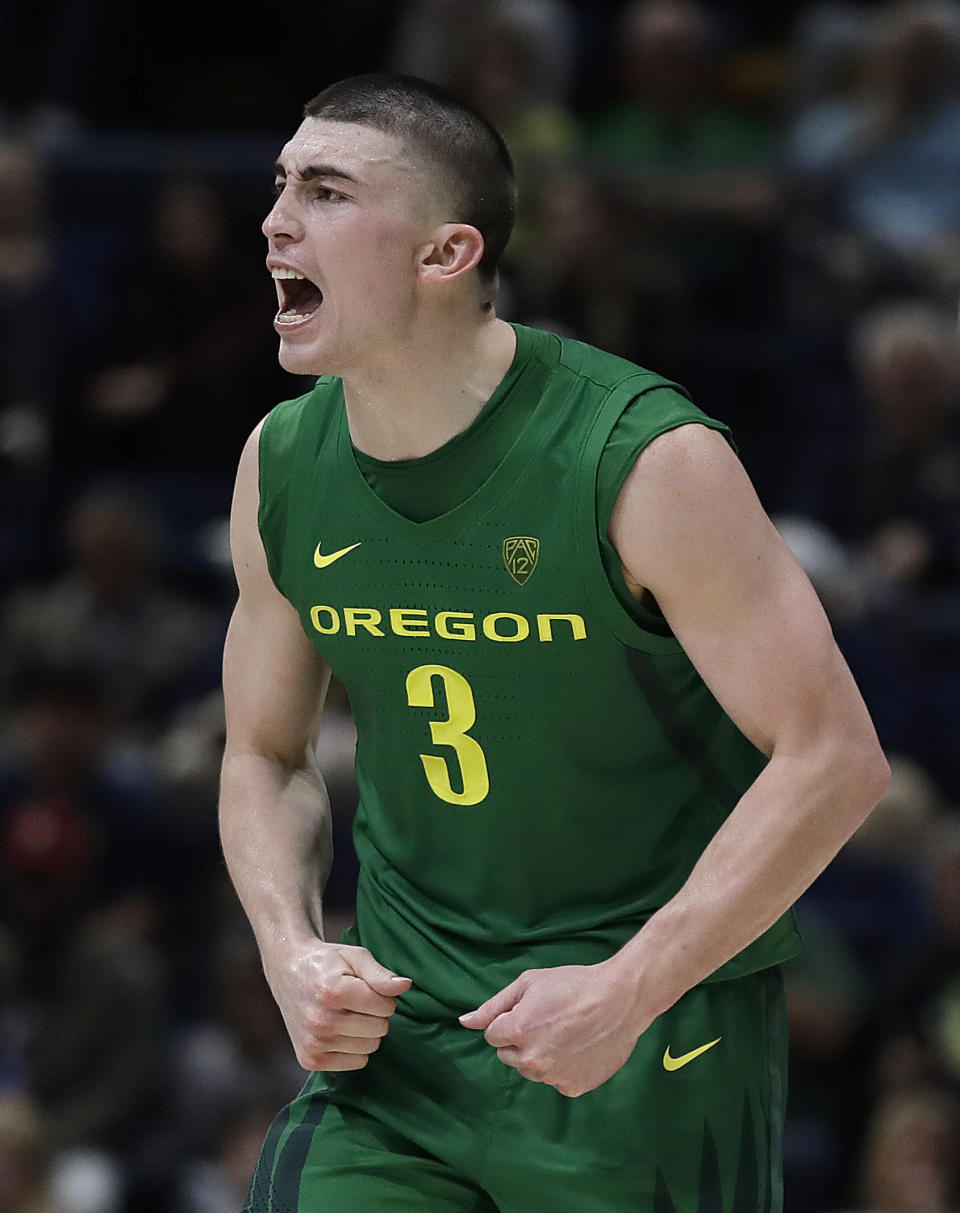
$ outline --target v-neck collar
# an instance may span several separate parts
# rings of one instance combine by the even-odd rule
[[[422,521],[414,521],[397,512],[381,499],[363,475],[351,440],[341,382],[339,386],[339,420],[336,438],[338,461],[358,507],[384,527],[409,540],[431,542],[449,535],[474,521],[499,502],[523,466],[523,455],[538,448],[547,433],[531,423],[543,403],[539,400],[528,421],[504,456],[490,474],[468,497],[448,511]],[[511,396],[528,387],[537,376],[559,361],[560,343],[553,335],[513,325],[517,335],[517,347],[511,366],[471,424],[436,450],[416,460],[400,461],[395,467],[426,467],[468,442],[482,430],[501,406],[509,407]],[[361,454],[363,461],[390,469],[391,464]]]

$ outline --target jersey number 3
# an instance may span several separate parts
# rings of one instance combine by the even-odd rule
[[[476,708],[470,684],[461,674],[447,667],[430,663],[410,670],[406,680],[407,703],[413,707],[433,708],[435,704],[433,678],[438,677],[442,681],[446,698],[448,716],[446,720],[430,721],[431,736],[435,745],[450,746],[454,752],[459,766],[462,791],[455,791],[450,780],[450,768],[446,758],[428,754],[419,754],[430,787],[437,797],[451,804],[469,806],[481,802],[489,793],[489,776],[484,752],[478,742],[466,733],[476,722]]]

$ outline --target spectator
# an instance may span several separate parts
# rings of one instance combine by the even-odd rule
[[[260,1146],[274,1116],[270,1105],[238,1109],[231,1115],[214,1158],[195,1163],[186,1169],[176,1207],[182,1213],[235,1213],[245,1196],[258,1159]]]
[[[623,13],[619,33],[622,102],[598,117],[588,130],[586,149],[602,165],[622,173],[629,188],[638,192],[637,209],[650,221],[656,221],[670,229],[683,225],[744,223],[752,227],[774,215],[779,198],[771,173],[774,155],[773,133],[766,125],[724,103],[716,93],[718,63],[716,33],[706,8],[692,0],[636,0]]]
[[[120,489],[95,489],[72,504],[65,527],[70,560],[68,571],[51,585],[18,590],[7,601],[3,626],[4,649],[8,665],[38,663],[50,667],[81,664],[96,672],[104,687],[107,708],[113,722],[128,733],[152,736],[165,714],[188,693],[197,659],[216,640],[216,624],[211,614],[163,585],[158,572],[160,536],[155,516],[140,497]]]
[[[912,963],[902,975],[894,996],[888,1000],[883,1053],[880,1060],[880,1078],[890,1085],[945,1080],[956,1086],[960,1081],[960,1039],[956,1030],[960,1019],[960,832],[955,818],[942,818],[926,864],[932,921],[929,932],[917,937]]]
[[[30,848],[50,835],[65,845],[64,862],[78,864],[76,874],[83,877],[74,890],[78,908],[103,910],[121,903],[138,907],[137,918],[153,926],[158,912],[157,895],[177,874],[163,826],[161,790],[148,762],[138,750],[116,746],[108,731],[97,681],[83,670],[32,668],[23,670],[11,716],[8,744],[0,759],[0,826],[12,841]],[[6,901],[6,888],[0,892],[0,909]]]
[[[511,151],[517,174],[520,210],[510,245],[509,263],[523,262],[536,247],[540,215],[549,193],[550,175],[571,158],[579,142],[579,125],[567,105],[573,57],[573,17],[564,0],[419,0],[402,8],[394,40],[393,61],[397,70],[429,78],[459,93],[497,126]],[[513,291],[506,291],[508,304]]]
[[[914,764],[894,755],[890,760],[892,780],[873,813],[804,896],[801,905],[816,912],[820,919],[829,922],[853,951],[864,972],[870,972],[870,984],[877,998],[887,999],[916,959],[916,940],[926,937],[931,925],[924,881],[926,860],[935,831],[940,799],[928,775]]]
[[[569,161],[577,147],[579,132],[577,122],[561,102],[543,98],[538,91],[538,64],[544,55],[538,43],[536,27],[526,20],[521,6],[498,3],[461,30],[454,89],[496,125],[514,158],[519,200],[518,222],[511,238],[510,261],[513,265],[532,254],[552,173]]]
[[[817,102],[798,118],[788,142],[790,165],[802,176],[819,182],[822,189],[821,220],[859,241],[839,258],[837,243],[827,243],[823,255],[830,260],[856,261],[860,274],[899,273],[901,283],[922,282],[922,269],[939,284],[954,282],[960,261],[960,7],[951,0],[925,0],[921,3],[899,1],[885,5],[877,15],[875,49],[865,83],[858,95]]]
[[[211,944],[213,954],[207,992],[211,1004],[209,1016],[190,1025],[179,1034],[170,1071],[175,1120],[184,1127],[186,1143],[192,1155],[211,1156],[238,1110],[251,1107],[274,1106],[292,1098],[303,1082],[303,1074],[292,1051],[278,1008],[266,983],[255,946],[245,933],[234,936],[230,931]]]
[[[666,288],[670,312],[651,334],[650,351],[645,358],[679,379],[697,399],[709,397],[742,440],[750,437],[757,414],[762,427],[770,392],[777,389],[772,367],[784,342],[775,327],[782,305],[777,267],[782,255],[776,222],[783,202],[776,174],[777,149],[771,124],[725,99],[720,86],[722,62],[717,28],[708,9],[696,0],[635,0],[623,10],[618,29],[617,51],[621,96],[617,103],[588,122],[584,148],[592,174],[605,184],[624,219],[618,227],[617,253],[602,264],[616,276],[624,262],[634,290],[644,293],[644,315],[655,314]],[[652,344],[667,332],[666,356]],[[679,313],[679,337],[669,336]],[[759,441],[757,450],[769,449],[769,442]],[[648,264],[655,270],[649,278],[643,271]]]
[[[838,619],[844,651],[878,724],[883,743],[917,758],[947,787],[956,787],[960,772],[952,739],[960,664],[960,356],[953,315],[922,300],[888,302],[865,313],[853,328],[850,340],[853,383],[831,377],[808,388],[809,415],[797,425],[791,503],[796,511],[827,527],[845,547],[859,600],[859,618]]]
[[[954,317],[928,304],[910,302],[886,305],[862,317],[853,330],[852,357],[868,413],[859,448],[852,461],[855,469],[852,499],[846,498],[847,532],[867,544],[869,559],[882,579],[895,583],[959,582],[960,568],[960,355]]]
[[[266,273],[258,287],[250,280],[259,262],[255,246],[233,239],[230,220],[217,191],[207,181],[176,179],[165,182],[158,192],[150,240],[135,264],[128,265],[117,287],[117,298],[101,350],[81,392],[79,404],[63,415],[61,441],[83,457],[88,467],[161,470],[228,469],[251,427],[282,394],[285,387],[275,366],[269,321],[274,305]]]
[[[471,39],[475,26],[491,21],[495,24],[505,23],[519,34],[532,49],[526,88],[537,103],[564,105],[569,99],[574,62],[574,16],[567,0],[407,0],[398,14],[391,55],[391,70],[418,75],[448,87],[455,87],[462,58],[464,39]]]
[[[875,1068],[883,1066],[896,1040],[899,1049],[904,1032],[893,1026],[890,1009],[898,1003],[900,993],[916,976],[916,943],[928,934],[931,918],[925,886],[926,867],[939,826],[939,797],[924,770],[897,756],[890,759],[892,780],[875,811],[798,904],[798,914],[806,945],[803,954],[785,968],[791,1019],[791,1114],[785,1141],[786,1172],[794,1200],[800,1208],[824,1209],[840,1199],[846,1166],[876,1082]],[[914,1081],[930,1072],[912,1068],[896,1077]]]
[[[881,1098],[871,1118],[860,1159],[857,1209],[874,1213],[948,1213],[957,1198],[958,1116],[954,1099],[944,1091],[934,1088],[891,1090]]]
[[[805,945],[802,954],[785,967],[784,974],[790,1017],[790,1081],[789,1112],[784,1139],[785,1185],[796,1213],[828,1208],[840,1197],[845,1168],[863,1109],[865,1057],[872,1060],[868,1028],[875,989],[870,972],[830,916],[808,900],[799,907],[798,915]]]
[[[655,360],[667,372],[681,379],[690,359],[691,323],[685,278],[676,261],[648,244],[631,241],[626,211],[589,174],[569,171],[552,180],[545,196],[538,237],[524,264],[520,300],[524,315],[547,327],[559,326],[561,330],[644,365]]]
[[[21,1078],[41,1110],[57,1151],[96,1151],[107,1170],[115,1170],[114,1153],[134,1141],[155,1075],[160,1009],[158,959],[134,929],[120,930],[83,913],[95,847],[89,825],[69,806],[51,801],[27,804],[4,817],[0,837],[0,859],[5,905],[0,941],[0,1005],[8,1038],[2,1042],[8,1068],[19,1066]]]

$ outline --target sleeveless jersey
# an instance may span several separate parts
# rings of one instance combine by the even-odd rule
[[[613,587],[605,525],[598,527],[598,498],[608,511],[618,484],[597,484],[601,463],[622,479],[644,445],[666,430],[692,422],[722,429],[662,377],[578,342],[515,326],[527,356],[500,406],[527,414],[506,454],[471,494],[436,517],[414,522],[386,505],[364,478],[351,442],[340,379],[323,377],[309,394],[277,406],[265,420],[260,439],[260,531],[272,579],[299,614],[301,626],[347,688],[358,736],[356,771],[361,794],[353,834],[360,866],[355,941],[415,985],[404,1001],[407,1013],[428,1018],[455,1016],[484,1000],[526,968],[601,961],[611,955],[684,883],[701,852],[767,761],[723,711],[662,619],[624,603],[624,587]],[[793,915],[788,914],[712,976],[733,977],[785,960],[799,949]]]

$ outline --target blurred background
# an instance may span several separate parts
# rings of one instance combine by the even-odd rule
[[[237,1213],[268,1120],[302,1082],[218,852],[214,800],[223,733],[219,654],[235,591],[225,541],[232,477],[245,435],[272,405],[309,385],[278,370],[260,222],[270,204],[273,160],[309,97],[340,76],[383,67],[417,73],[456,88],[500,126],[516,158],[521,214],[503,271],[501,314],[585,339],[681,381],[706,411],[729,422],[762,500],[814,581],[875,719],[895,774],[881,807],[799,905],[808,950],[787,972],[794,1034],[786,1184],[788,1213],[852,1210],[939,1213],[960,1200],[960,336],[960,7],[954,3],[699,3],[683,0],[361,0],[285,8],[233,5],[229,20],[202,0],[52,0],[0,9],[0,1213]],[[355,872],[349,838],[355,799],[350,712],[335,693],[319,745],[334,804],[337,857],[327,896],[331,931],[350,921]]]

